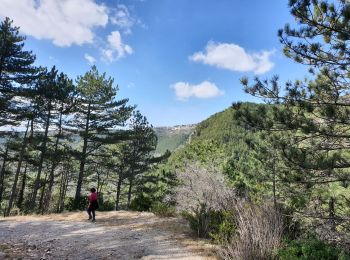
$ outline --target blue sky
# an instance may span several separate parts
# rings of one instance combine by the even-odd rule
[[[283,81],[296,79],[307,75],[305,67],[298,65],[284,57],[281,51],[282,47],[277,37],[277,30],[283,27],[286,22],[293,23],[293,19],[289,13],[286,0],[131,0],[125,1],[109,0],[0,0],[0,17],[9,16],[27,37],[26,48],[32,50],[37,56],[36,64],[50,67],[55,65],[72,78],[84,74],[94,63],[99,70],[115,78],[115,83],[119,85],[119,98],[129,97],[131,104],[135,104],[154,126],[169,126],[183,124],[197,123],[211,115],[228,107],[235,101],[258,101],[243,91],[239,81],[242,76],[268,78],[277,73]]]

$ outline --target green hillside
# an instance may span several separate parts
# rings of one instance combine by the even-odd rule
[[[223,111],[215,114],[211,116],[207,119],[203,121],[197,126],[195,130],[195,134],[192,140],[202,140],[200,141],[208,140],[212,140],[217,142],[221,144],[226,144],[238,141],[237,137],[237,133],[243,131],[234,118],[234,109],[228,108]]]
[[[247,138],[254,139],[258,139],[255,133],[248,131],[242,127],[235,117],[236,110],[232,106],[223,111],[215,114],[195,126],[191,131],[174,133],[169,131],[157,132],[159,137],[158,149],[165,151],[167,147],[179,147],[179,144],[185,144],[174,151],[165,165],[163,165],[165,169],[172,171],[187,164],[189,162],[193,162],[198,161],[207,165],[212,165],[214,163],[224,170],[230,166],[230,159],[235,158],[237,167],[241,164],[247,164],[252,162],[249,148],[246,142]],[[245,103],[243,106],[249,108],[256,108],[256,104]],[[249,165],[251,171],[254,171],[255,165]],[[237,159],[237,154],[240,157]],[[188,135],[192,133],[190,137]]]

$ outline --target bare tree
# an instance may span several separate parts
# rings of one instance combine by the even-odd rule
[[[201,205],[205,205],[208,210],[217,210],[226,209],[227,202],[234,198],[234,190],[228,186],[225,177],[218,169],[211,167],[210,168],[201,166],[199,163],[195,162],[187,165],[184,169],[177,172],[177,176],[181,184],[175,190],[175,199],[178,211],[186,211],[192,213],[196,212]]]

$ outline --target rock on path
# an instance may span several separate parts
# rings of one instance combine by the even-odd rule
[[[150,213],[124,212],[114,212],[98,213],[96,225],[88,221],[81,221],[87,217],[84,212],[48,216],[44,217],[17,217],[0,219],[0,259],[107,259],[214,259],[210,254],[210,247],[202,242],[189,238],[187,228],[184,222],[176,218],[159,218]]]

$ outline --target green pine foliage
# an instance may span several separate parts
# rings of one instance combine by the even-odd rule
[[[350,255],[340,248],[333,245],[328,244],[314,237],[309,237],[311,238],[290,241],[285,243],[285,245],[279,250],[278,255],[279,259],[284,260],[292,260],[296,259],[305,260],[345,260],[350,259]]]
[[[254,79],[254,84],[244,77],[241,81],[247,92],[255,96],[261,97],[272,104],[273,110],[272,117],[268,118],[267,111],[262,111],[257,120],[253,120],[249,113],[244,113],[248,124],[256,128],[283,133],[272,141],[274,148],[282,155],[281,159],[289,172],[282,180],[284,184],[294,188],[294,196],[290,196],[289,202],[292,208],[298,213],[301,221],[306,225],[315,227],[321,225],[325,227],[318,233],[328,234],[330,229],[332,239],[340,239],[345,236],[350,224],[349,219],[349,200],[350,196],[349,177],[350,146],[348,142],[349,134],[349,68],[350,26],[349,18],[350,2],[343,0],[336,1],[300,0],[294,0],[289,3],[291,13],[296,19],[296,25],[293,29],[288,23],[278,34],[280,40],[283,45],[285,55],[298,63],[308,66],[310,74],[309,79],[291,81],[281,84],[276,76],[268,80]]]

